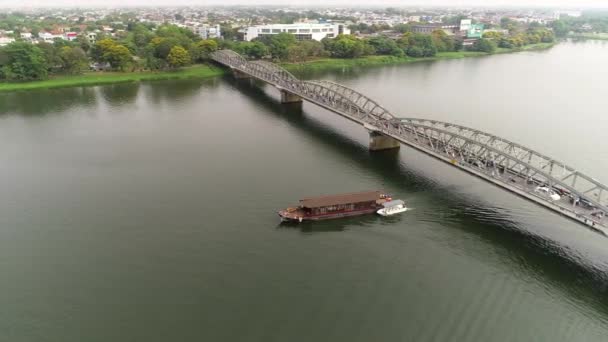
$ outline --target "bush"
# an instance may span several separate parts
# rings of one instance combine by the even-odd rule
[[[424,57],[424,52],[421,47],[415,46],[410,46],[407,50],[407,55],[411,57]]]

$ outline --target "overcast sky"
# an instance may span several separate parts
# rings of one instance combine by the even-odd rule
[[[233,5],[237,4],[248,5],[258,5],[263,4],[321,6],[335,5],[340,6],[368,6],[372,5],[379,6],[409,6],[413,5],[430,6],[465,6],[469,5],[484,6],[502,6],[537,7],[541,6],[548,7],[599,7],[604,8],[608,7],[608,0],[376,0],[372,1],[368,0],[291,0],[287,1],[275,0],[154,0],[0,0],[0,7],[34,7],[67,6],[89,7],[94,6],[163,6],[197,5],[201,6],[210,5]]]

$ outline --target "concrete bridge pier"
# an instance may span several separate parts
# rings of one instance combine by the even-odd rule
[[[370,137],[369,148],[370,151],[378,151],[392,149],[399,149],[401,145],[399,141],[391,137],[385,135],[376,131],[370,131],[369,134]]]
[[[302,102],[302,98],[297,95],[296,95],[285,90],[280,89],[281,99],[281,103],[300,103]]]
[[[251,77],[250,75],[242,72],[236,69],[232,69],[232,72],[235,79],[250,79]]]

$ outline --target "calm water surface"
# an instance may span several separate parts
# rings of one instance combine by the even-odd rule
[[[367,150],[367,134],[362,128],[313,105],[282,106],[273,88],[224,77],[210,80],[174,81],[0,94],[0,341],[9,341],[417,341],[605,341],[608,334],[608,240],[591,231],[408,148],[371,155]],[[369,95],[400,116],[434,118],[486,130],[537,149],[608,182],[608,149],[606,142],[608,95],[608,44],[604,42],[564,43],[550,50],[469,59],[310,74],[304,77],[336,80]],[[407,201],[414,211],[387,219],[371,216],[293,226],[280,226],[275,211],[305,196],[382,188]]]

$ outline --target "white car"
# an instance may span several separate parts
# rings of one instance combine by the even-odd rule
[[[552,200],[556,201],[561,199],[560,195],[559,195],[554,191],[550,189],[547,187],[542,186],[538,186],[535,190],[535,192],[541,193],[546,195],[550,197]]]

